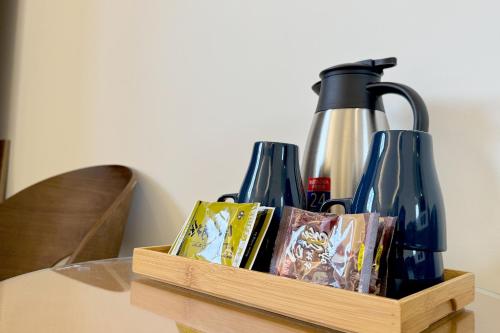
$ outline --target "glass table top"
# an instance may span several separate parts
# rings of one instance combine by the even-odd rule
[[[144,278],[131,273],[131,258],[120,258],[72,265],[30,273],[0,282],[0,332],[16,333],[21,332],[48,332],[52,333],[67,332],[160,332],[164,333],[175,332],[333,332],[330,330],[278,315],[225,301]],[[465,309],[449,316],[434,324],[425,332],[497,332],[500,328],[500,295],[479,289],[476,292],[476,301]]]

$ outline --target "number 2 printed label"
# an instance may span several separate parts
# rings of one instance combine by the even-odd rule
[[[326,201],[330,199],[331,179],[328,177],[319,177],[315,178],[308,178],[308,184],[307,195],[308,209],[312,211],[316,211],[316,212],[320,210],[322,204]]]

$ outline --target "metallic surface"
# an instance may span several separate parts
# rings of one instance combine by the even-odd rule
[[[331,110],[315,113],[306,146],[302,168],[304,185],[307,191],[308,178],[331,177],[331,199],[353,197],[362,173],[364,165],[371,143],[372,134],[376,131],[389,129],[388,123],[385,112],[367,109],[349,108]]]
[[[122,333],[137,332],[167,333],[174,332],[211,332],[216,333],[227,332],[250,333],[313,332],[332,332],[326,329],[282,316],[221,300],[137,276],[131,272],[131,259],[127,258],[85,263],[34,272],[0,282],[0,333],[64,333],[68,332],[83,333],[118,332]],[[476,332],[481,333],[496,332],[500,326],[500,295],[482,290],[477,290],[475,302],[462,311],[453,314],[432,325],[426,332]]]

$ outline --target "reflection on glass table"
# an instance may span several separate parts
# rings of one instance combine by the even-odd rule
[[[229,302],[144,278],[131,273],[131,258],[125,258],[78,264],[65,267],[34,272],[0,282],[0,332],[18,333],[23,332],[57,333],[62,332],[146,332],[239,332],[333,332],[324,328],[278,315]],[[500,295],[482,290],[476,290],[476,301],[465,309],[451,315],[432,325],[426,332],[497,332],[500,326]]]

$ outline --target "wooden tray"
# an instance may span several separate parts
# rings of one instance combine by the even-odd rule
[[[178,332],[228,333],[232,332],[247,333],[333,333],[330,329],[321,327],[269,312],[228,301],[215,297],[145,278],[131,281],[130,298],[130,303],[135,306],[154,313],[191,329]],[[458,330],[452,333],[466,333]]]
[[[169,246],[157,246],[157,247],[135,248],[133,258],[133,271],[150,278],[231,301],[283,315],[329,328],[353,332],[421,332],[433,323],[472,302],[474,298],[474,277],[472,273],[450,270],[445,271],[445,282],[399,300],[395,300],[377,296],[358,293],[304,282],[263,273],[204,262],[186,258],[168,255]]]

